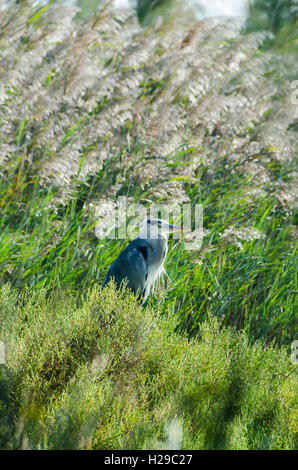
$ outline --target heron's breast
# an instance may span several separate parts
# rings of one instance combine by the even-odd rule
[[[164,264],[166,257],[167,253],[167,249],[165,248],[161,251],[160,256],[159,256],[154,259],[154,257],[151,261],[149,258],[148,267],[148,279],[150,276],[150,280],[153,284],[162,273],[164,269]]]

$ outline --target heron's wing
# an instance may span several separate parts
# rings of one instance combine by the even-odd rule
[[[143,239],[137,238],[130,243],[120,254],[110,268],[103,283],[103,288],[113,277],[118,288],[122,282],[122,281],[127,280],[127,286],[136,294],[143,296],[146,286],[148,267],[147,261],[150,249],[152,251],[151,246]]]

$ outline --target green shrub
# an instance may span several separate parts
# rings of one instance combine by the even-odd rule
[[[222,328],[218,319],[210,317],[201,324],[199,335],[191,340],[174,332],[176,322],[171,318],[161,317],[149,309],[142,309],[127,291],[116,292],[112,286],[105,288],[101,295],[94,288],[77,308],[71,296],[52,295],[47,300],[44,292],[32,296],[30,292],[16,298],[14,291],[7,285],[2,287],[0,299],[1,317],[1,338],[6,348],[6,362],[1,368],[1,448],[57,448],[131,449],[170,448],[174,445],[186,449],[294,449],[297,412],[296,376],[285,351],[258,343],[251,347],[245,335],[230,328]]]

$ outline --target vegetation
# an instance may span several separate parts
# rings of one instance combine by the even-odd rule
[[[175,326],[173,318],[163,317],[149,309],[142,309],[132,297],[123,291],[121,295],[112,288],[105,289],[101,297],[96,289],[90,290],[78,308],[71,296],[51,295],[48,299],[43,289],[33,296],[28,292],[17,298],[15,291],[5,285],[1,291],[1,334],[7,348],[7,365],[1,368],[1,447],[16,448],[61,449],[65,448],[110,449],[157,449],[181,447],[185,449],[287,449],[295,447],[295,433],[297,414],[297,396],[293,368],[284,349],[264,348],[259,343],[250,348],[245,334],[222,328],[218,319],[209,318],[200,323],[199,337],[191,340],[174,332]]]
[[[276,34],[284,27],[290,25],[295,25],[298,18],[298,8],[296,0],[255,0],[249,2],[249,14],[247,23],[248,27],[251,31],[255,30],[266,29],[270,30]]]
[[[297,80],[293,44],[285,42],[283,48],[261,49],[269,34],[261,31],[242,34],[239,20],[206,20],[193,25],[187,16],[172,17],[160,27],[141,28],[133,11],[114,11],[110,1],[85,21],[74,19],[77,12],[70,7],[52,4],[36,8],[28,0],[0,12],[0,105],[0,339],[5,344],[6,363],[0,366],[0,447],[5,448],[171,448],[295,448],[297,370],[290,360],[290,345],[297,337],[297,228],[296,199],[297,109],[294,84]],[[126,196],[129,202],[170,204],[204,204],[204,241],[201,249],[188,251],[185,241],[171,240],[166,266],[169,276],[144,308],[137,305],[131,294],[107,289],[99,297],[99,288],[109,266],[128,241],[99,237],[110,222],[111,209],[117,207],[118,196]]]
[[[296,0],[255,0],[248,3],[248,15],[245,27],[246,32],[265,30],[270,31],[271,34],[264,43],[262,47],[268,49],[275,48],[288,51],[292,48],[292,51],[297,53],[297,36],[298,14],[298,5]]]
[[[169,17],[179,6],[179,0],[138,0],[136,3],[136,11],[139,21],[146,24],[150,23],[154,19],[156,19],[160,15],[163,17]]]
[[[77,0],[76,4],[80,10],[77,15],[79,17],[85,19],[91,16],[92,15],[96,14],[97,9],[102,2],[102,0]]]

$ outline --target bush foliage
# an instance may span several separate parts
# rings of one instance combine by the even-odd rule
[[[283,47],[262,48],[270,32],[241,33],[242,24],[236,19],[208,19],[194,24],[187,15],[173,16],[161,25],[141,27],[133,10],[114,10],[111,2],[103,2],[96,15],[84,20],[76,17],[77,9],[50,3],[39,7],[27,0],[0,11],[0,224],[1,340],[5,343],[7,360],[1,367],[1,446],[7,448],[168,448],[176,445],[185,448],[294,448],[296,370],[289,360],[291,342],[297,338],[297,236],[296,195],[297,113],[295,81],[297,77],[294,40],[283,42]],[[166,266],[169,276],[142,310],[126,292],[118,295],[111,289],[98,297],[98,289],[111,263],[128,241],[103,239],[119,196],[126,196],[129,203],[202,204],[204,209],[204,240],[202,248],[188,252],[184,241],[171,240]]]
[[[171,448],[198,449],[294,449],[297,412],[296,383],[292,365],[284,349],[264,348],[262,342],[249,346],[246,334],[222,327],[218,319],[210,317],[201,323],[198,337],[191,340],[174,332],[175,324],[172,318],[161,317],[152,310],[140,307],[134,298],[125,291],[115,292],[113,286],[106,288],[100,296],[97,289],[91,290],[78,308],[71,296],[53,295],[47,298],[44,291],[34,294],[27,292],[19,296],[6,284],[0,293],[1,334],[6,346],[6,364],[1,366],[1,421],[1,448],[68,449],[72,448],[103,449],[158,449]]]

